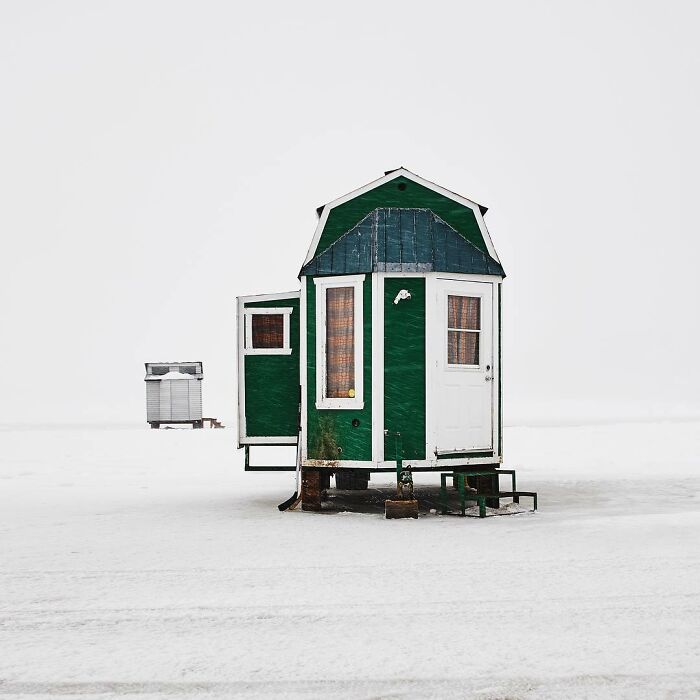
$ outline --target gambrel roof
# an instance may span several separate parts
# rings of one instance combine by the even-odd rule
[[[500,262],[483,219],[486,208],[470,200],[425,179],[403,168],[388,171],[382,177],[319,208],[319,221],[310,247],[303,264],[304,268],[316,257],[328,250],[332,245],[351,230],[369,214],[377,209],[428,209],[462,238],[500,267]]]
[[[322,252],[317,255],[302,268],[300,275],[336,275],[381,272],[443,272],[494,275],[505,276],[500,264],[463,237],[457,231],[428,208],[376,208]]]

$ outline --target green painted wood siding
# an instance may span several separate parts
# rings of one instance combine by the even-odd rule
[[[425,459],[426,420],[425,295],[425,278],[391,278],[384,279],[384,427],[391,432],[401,432],[404,460]],[[385,440],[384,453],[385,460],[395,460],[395,444],[393,436],[386,436]],[[401,289],[409,290],[412,298],[393,304],[394,300]]]
[[[421,208],[430,209],[485,254],[487,250],[473,210],[404,177],[399,177],[331,209],[316,250],[312,251],[313,255],[323,252],[342,235],[353,227],[374,209],[382,207]],[[405,190],[398,187],[405,186]]]
[[[244,355],[245,381],[245,402],[246,434],[250,437],[283,436],[296,438],[298,431],[299,378],[299,361],[300,306],[298,298],[275,300],[245,303],[245,308],[264,308],[291,307],[293,310],[290,317],[290,344],[293,352],[288,355]]]
[[[372,457],[372,294],[371,276],[367,275],[363,283],[363,382],[364,404],[363,410],[350,410],[316,409],[316,290],[312,277],[302,277],[302,285],[306,284],[307,314],[307,442],[309,459],[332,459],[331,455],[324,451],[324,447],[333,444],[343,450],[334,456],[335,460],[352,461],[370,461]],[[356,419],[360,422],[356,428],[351,424]]]

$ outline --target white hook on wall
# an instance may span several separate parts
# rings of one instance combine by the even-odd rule
[[[393,302],[396,306],[400,300],[404,300],[412,298],[411,297],[411,295],[409,291],[405,289],[403,289],[398,292]]]

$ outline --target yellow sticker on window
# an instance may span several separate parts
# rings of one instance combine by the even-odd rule
[[[348,391],[348,395],[350,398],[354,398],[355,396],[355,390],[353,389],[349,389]]]

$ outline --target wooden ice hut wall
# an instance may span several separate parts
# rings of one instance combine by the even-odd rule
[[[302,463],[306,466],[374,471],[395,469],[396,447],[399,443],[403,459],[415,469],[437,470],[454,465],[496,465],[502,461],[501,370],[500,366],[501,284],[505,275],[483,220],[485,208],[401,168],[320,208],[317,229],[300,273],[301,291],[292,293],[239,298],[239,444],[295,444],[300,425]],[[260,313],[272,316],[261,321]]]

